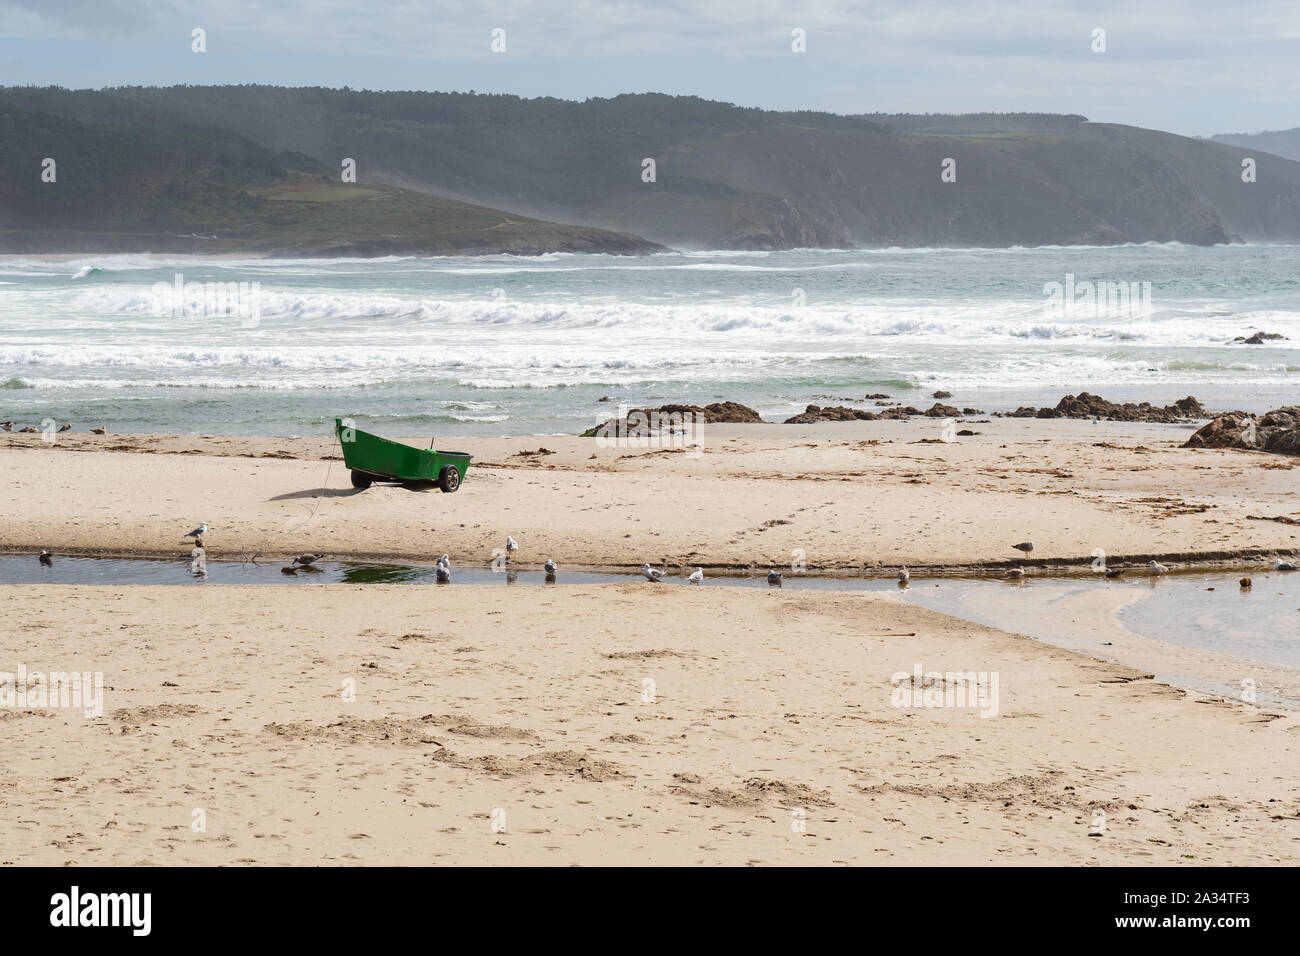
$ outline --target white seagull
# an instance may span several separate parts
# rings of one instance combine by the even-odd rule
[[[1153,560],[1148,562],[1148,567],[1151,573],[1156,575],[1165,574],[1168,572],[1169,568]]]
[[[1298,569],[1297,565],[1292,562],[1279,559],[1275,565],[1275,570],[1280,571],[1294,571]]]
[[[439,563],[435,568],[436,582],[440,584],[450,583],[451,579],[450,569],[448,565]]]
[[[558,571],[558,567],[552,559],[548,558],[545,563],[544,567],[547,574],[553,575]]]
[[[905,565],[898,573],[898,580],[901,582],[908,582],[910,579],[910,573],[907,567]]]
[[[208,528],[206,522],[202,522],[199,526],[184,536],[186,538],[198,538],[206,535]]]
[[[691,584],[698,585],[703,582],[704,576],[702,568],[697,568],[692,574],[688,576],[688,580]]]
[[[1026,541],[1011,546],[1012,548],[1020,551],[1027,555],[1034,550],[1034,544],[1030,541]]]
[[[520,548],[518,544],[512,536],[507,536],[506,543],[506,550],[508,554],[516,551]]]
[[[643,576],[648,580],[654,582],[658,582],[662,580],[664,573],[660,570],[652,568],[648,563],[644,563],[642,570]]]
[[[782,574],[773,570],[769,570],[767,577],[767,581],[770,586],[780,586],[782,582]]]
[[[435,561],[435,566],[439,568],[444,568],[449,571],[450,568],[449,555],[445,553]]]

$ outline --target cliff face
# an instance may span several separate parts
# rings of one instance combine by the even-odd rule
[[[617,191],[590,210],[606,225],[621,225],[671,245],[704,245],[778,248],[799,244],[826,246],[986,246],[1175,241],[1199,244],[1229,242],[1230,236],[1217,212],[1172,164],[1140,149],[1085,134],[899,135],[780,126],[666,151],[657,185]],[[737,193],[709,205],[692,202],[689,194],[676,188],[679,181],[724,183]],[[940,174],[945,160],[954,159],[955,182],[942,182]],[[782,205],[753,198],[780,197]]]
[[[114,89],[102,91],[0,89],[0,121],[21,111],[118,131],[124,137],[201,139],[235,165],[219,169],[208,194],[236,219],[240,204],[289,167],[336,182],[341,157],[356,158],[359,187],[404,189],[408,206],[458,200],[482,209],[481,232],[465,248],[498,238],[501,248],[645,251],[655,247],[638,237],[680,248],[778,249],[791,247],[1060,245],[1168,241],[1205,245],[1241,239],[1300,241],[1300,163],[1223,144],[1132,127],[1089,123],[1079,116],[1010,115],[852,117],[744,109],[694,98],[645,94],[575,102],[475,94],[395,93],[243,86]],[[324,247],[350,250],[410,248],[409,236],[375,226],[378,234],[349,236],[346,216],[331,218],[317,210],[314,222],[342,232]],[[418,248],[442,249],[454,235],[426,227]],[[549,237],[535,224],[530,238],[515,235],[524,219],[551,221]],[[1241,160],[1249,154],[1257,163],[1256,182],[1242,183]],[[654,181],[643,175],[645,159],[654,159]],[[185,224],[203,232],[201,210]],[[179,195],[193,205],[191,185],[182,185]],[[153,203],[154,216],[172,215],[163,204]],[[248,207],[244,218],[257,219],[265,210]],[[948,160],[955,181],[940,178]],[[305,210],[292,229],[307,228]],[[162,226],[144,216],[139,228]]]
[[[1300,231],[1300,163],[1258,150],[1181,137],[1152,130],[1108,124],[1095,124],[1087,129],[1091,134],[1106,141],[1125,143],[1140,153],[1154,158],[1183,180],[1205,205],[1212,208],[1228,231],[1243,238],[1264,241],[1294,241]],[[1242,160],[1250,158],[1254,163],[1255,182],[1243,182]]]

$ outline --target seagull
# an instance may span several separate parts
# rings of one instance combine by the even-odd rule
[[[439,564],[435,568],[436,578],[437,584],[445,584],[450,583],[451,577],[449,565]]]
[[[642,570],[643,576],[648,580],[654,582],[660,582],[663,576],[663,571],[652,568],[648,563],[644,563]]]
[[[1022,552],[1027,555],[1034,550],[1034,545],[1030,540],[1013,545],[1011,547]]]
[[[1025,576],[1025,572],[1023,568],[1017,567],[1018,568],[1013,568],[1006,571],[1005,576],[1010,579],[1023,579]]]
[[[93,434],[98,435],[102,435],[106,434],[106,429],[103,427],[96,427],[91,430]]]
[[[19,433],[34,433],[39,430],[34,426],[29,425],[19,429]]]
[[[898,580],[905,583],[910,580],[910,572],[905,565],[898,573]]]
[[[506,543],[506,550],[508,554],[516,551],[520,548],[518,544],[512,536],[507,536]]]
[[[201,525],[185,535],[186,538],[201,538],[207,533],[208,527],[204,521],[200,524]]]
[[[769,570],[767,577],[768,586],[781,586],[782,582],[782,574],[773,570]]]
[[[697,568],[692,574],[688,576],[688,581],[692,584],[697,585],[701,584],[704,578],[704,574],[702,568]]]
[[[39,555],[39,563],[45,566],[52,566],[52,554],[47,550],[42,550]]]
[[[71,423],[66,423],[58,429],[59,433],[70,431],[72,427]]]
[[[558,571],[558,567],[552,559],[548,558],[545,563],[544,568],[548,575],[553,575]]]
[[[1160,564],[1154,560],[1148,562],[1148,567],[1151,573],[1159,575],[1167,573],[1169,569],[1168,567]]]
[[[1275,570],[1282,571],[1294,571],[1298,569],[1298,566],[1292,562],[1279,559],[1275,564]]]
[[[13,420],[7,420],[9,421],[0,422],[0,430],[7,432],[12,431],[12,428],[15,423]]]
[[[449,571],[450,567],[449,555],[445,553],[434,563],[437,568],[443,568]]]
[[[320,559],[323,555],[311,554],[305,554],[294,558],[292,563],[305,566],[313,564],[316,560]]]

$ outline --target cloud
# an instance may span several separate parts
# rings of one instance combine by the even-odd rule
[[[814,0],[795,5],[779,0],[491,0],[469,3],[441,0],[10,0],[0,11],[0,36],[43,40],[44,62],[6,79],[99,85],[126,82],[312,82],[357,88],[488,89],[534,95],[590,96],[649,89],[722,98],[750,105],[865,111],[1041,110],[1067,112],[1186,131],[1189,124],[1211,122],[1210,133],[1241,122],[1287,127],[1300,122],[1293,105],[1300,82],[1292,66],[1300,24],[1300,5],[1291,0],[1260,0],[1236,7],[1209,0]],[[187,58],[190,29],[204,27],[210,51],[202,62]],[[506,29],[507,54],[490,51],[491,30]],[[807,53],[790,50],[791,29],[807,31]],[[1106,29],[1107,51],[1093,53],[1091,30]],[[21,40],[0,55],[29,58]],[[1238,114],[1243,103],[1258,107],[1249,117]]]
[[[107,31],[129,33],[142,31],[173,14],[177,4],[167,0],[8,0],[9,10],[0,10],[0,36],[45,35],[65,31]]]

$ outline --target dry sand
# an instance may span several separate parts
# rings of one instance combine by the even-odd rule
[[[909,606],[880,595],[678,588],[643,584],[561,588],[314,587],[182,588],[9,587],[0,644],[6,668],[103,670],[105,716],[87,719],[80,712],[0,711],[0,739],[8,756],[0,780],[0,864],[635,864],[1036,863],[1295,864],[1300,858],[1299,720],[1175,690],[1134,671]],[[985,719],[972,709],[891,707],[891,674],[924,670],[999,672],[999,714]],[[1090,837],[1098,809],[1104,812],[1105,833]],[[355,681],[356,702],[341,699],[347,680]]]
[[[38,435],[0,435],[0,465],[16,504],[0,524],[0,548],[177,554],[184,532],[207,520],[210,556],[313,552],[430,561],[445,550],[461,565],[487,563],[509,533],[521,543],[520,560],[540,564],[550,555],[566,567],[636,566],[646,561],[671,567],[744,568],[789,565],[797,548],[813,571],[1015,564],[1022,557],[1008,546],[1029,538],[1037,544],[1029,566],[1048,561],[1086,566],[1098,547],[1116,560],[1252,558],[1300,549],[1300,526],[1266,518],[1299,520],[1296,460],[1257,452],[1179,450],[1190,428],[1077,421],[999,420],[967,425],[979,435],[943,444],[938,420],[708,427],[705,453],[598,447],[592,438],[464,439],[452,443],[476,456],[465,484],[452,496],[430,488],[378,485],[356,492],[329,439],[61,435],[50,445]]]

